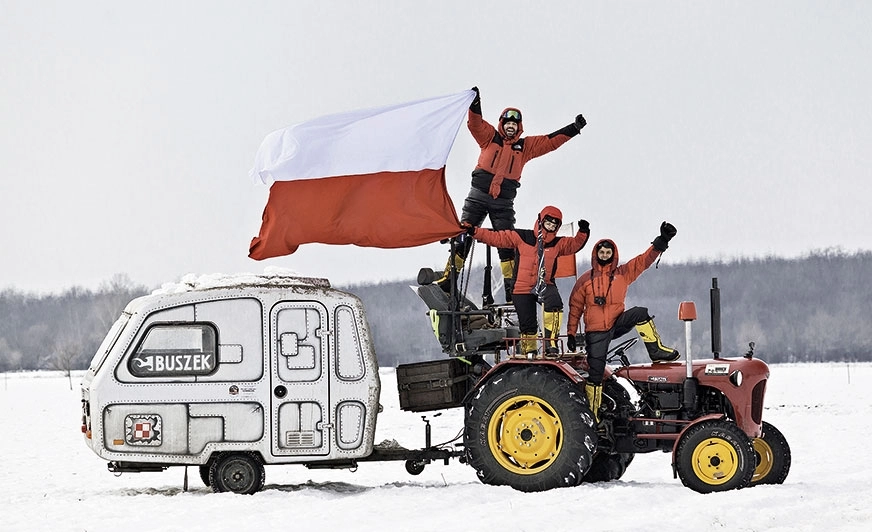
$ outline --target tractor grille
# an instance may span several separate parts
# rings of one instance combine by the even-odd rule
[[[759,425],[762,421],[762,417],[766,384],[767,380],[764,379],[755,386],[752,392],[752,406],[751,415],[754,422]]]

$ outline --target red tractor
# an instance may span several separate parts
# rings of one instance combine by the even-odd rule
[[[536,491],[620,479],[637,453],[671,452],[673,473],[689,488],[702,493],[731,490],[759,484],[780,484],[787,478],[791,461],[790,447],[780,431],[762,418],[769,369],[766,363],[753,357],[754,343],[742,358],[721,358],[719,292],[715,278],[712,287],[712,358],[693,360],[690,349],[690,323],[697,316],[693,303],[681,303],[679,318],[685,321],[687,341],[684,362],[630,364],[626,352],[638,339],[626,340],[610,350],[598,425],[591,411],[583,389],[587,366],[584,353],[566,353],[556,360],[529,360],[505,359],[516,347],[520,334],[512,325],[513,308],[503,305],[484,305],[480,310],[452,285],[450,294],[427,282],[428,274],[422,270],[417,292],[428,305],[434,332],[448,356],[448,360],[399,366],[397,375],[402,409],[423,411],[463,405],[465,412],[462,459],[474,468],[483,484],[508,485],[522,491]]]

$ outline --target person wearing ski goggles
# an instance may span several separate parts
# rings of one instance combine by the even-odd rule
[[[516,250],[518,267],[514,288],[513,305],[517,314],[520,338],[510,357],[527,359],[559,358],[558,337],[562,320],[564,304],[555,281],[558,256],[573,255],[583,248],[590,235],[590,223],[584,219],[578,220],[578,230],[574,236],[558,236],[557,232],[562,224],[563,215],[559,208],[547,205],[538,215],[533,229],[491,230],[469,225],[465,229],[467,235],[486,244],[497,247],[503,246]],[[543,321],[541,335],[539,329],[538,306],[541,302],[543,313]]]
[[[478,87],[472,87],[475,95],[469,108],[467,125],[481,151],[472,175],[471,188],[463,204],[461,220],[465,225],[480,226],[489,216],[493,230],[510,230],[515,228],[515,212],[514,203],[524,166],[532,159],[554,151],[579,133],[586,124],[585,118],[579,113],[573,122],[547,135],[532,135],[523,137],[523,119],[520,109],[510,107],[503,110],[496,127],[484,120],[482,116],[480,93]],[[512,289],[514,285],[515,253],[512,248],[499,248],[500,265],[503,276],[506,302],[512,302]],[[462,269],[472,244],[471,239],[466,239],[456,252],[453,263],[458,271]],[[442,276],[435,281],[448,293],[451,289],[449,273],[451,265],[450,257]]]

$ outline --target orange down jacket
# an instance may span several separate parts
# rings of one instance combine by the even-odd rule
[[[628,288],[646,269],[652,265],[660,254],[653,246],[623,265],[617,266],[619,262],[618,248],[611,239],[602,239],[592,248],[592,269],[584,273],[576,282],[571,292],[569,303],[570,309],[567,324],[567,333],[574,336],[578,331],[579,322],[583,316],[586,331],[593,332],[607,331],[612,327],[617,319],[625,310],[625,300]],[[601,242],[610,242],[613,247],[613,259],[609,264],[600,265],[597,260],[597,248]],[[595,297],[605,297],[605,305],[599,305],[595,303]]]
[[[475,229],[474,238],[489,245],[500,248],[513,248],[517,249],[516,266],[516,278],[513,293],[530,293],[536,285],[538,280],[538,264],[537,241],[539,222],[547,215],[562,221],[562,212],[554,206],[547,206],[540,212],[533,230],[514,229],[497,231],[479,227]],[[558,256],[575,254],[584,246],[588,239],[589,232],[579,232],[573,237],[561,237],[556,235],[556,230],[560,228],[559,224],[554,232],[543,232],[545,275],[546,284],[554,284],[554,275]]]
[[[507,140],[501,122],[498,130],[484,119],[479,112],[469,110],[467,126],[481,150],[476,167],[473,171],[472,186],[497,198],[513,199],[516,195],[523,167],[530,160],[553,151],[579,133],[574,124],[570,124],[550,134],[523,137],[523,124],[518,122],[518,133],[512,141]]]

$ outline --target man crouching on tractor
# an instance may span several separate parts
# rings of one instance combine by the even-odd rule
[[[635,327],[640,335],[653,362],[669,362],[677,360],[680,356],[677,350],[663,346],[647,308],[638,306],[625,310],[625,300],[628,288],[668,247],[668,243],[678,232],[673,225],[665,221],[660,225],[660,235],[653,240],[651,247],[625,264],[619,266],[618,248],[611,239],[603,239],[597,242],[592,251],[592,268],[579,278],[572,289],[569,303],[570,309],[567,326],[568,339],[567,344],[570,351],[575,351],[579,340],[576,336],[580,319],[584,316],[585,332],[584,337],[590,374],[584,387],[591,409],[598,423],[606,355],[611,340],[623,336]]]

